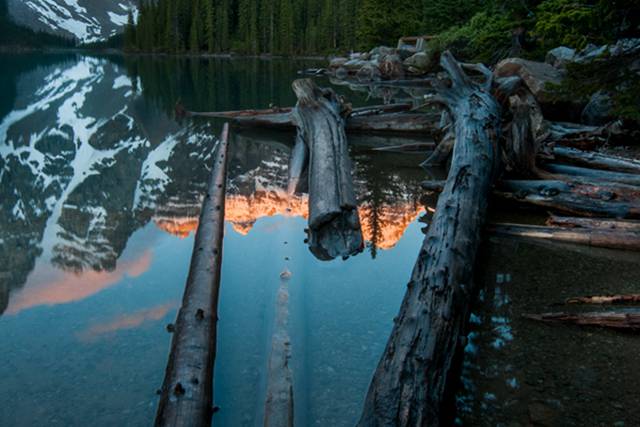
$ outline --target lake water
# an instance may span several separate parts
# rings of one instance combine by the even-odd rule
[[[173,111],[177,99],[192,110],[225,110],[294,105],[290,84],[300,69],[318,65],[308,61],[241,59],[104,58],[70,55],[4,55],[0,75],[0,401],[0,426],[91,426],[149,425],[153,419],[171,337],[165,326],[174,320],[182,295],[213,147],[223,124],[217,120],[175,121]],[[315,259],[304,242],[308,197],[286,194],[288,164],[294,137],[288,132],[233,131],[229,155],[229,177],[215,381],[216,426],[262,426],[268,375],[267,369],[282,271],[293,273],[287,285],[296,425],[347,426],[355,424],[373,371],[383,349],[423,238],[421,217],[430,201],[421,199],[420,183],[429,174],[418,167],[422,156],[372,152],[373,145],[402,143],[400,139],[361,136],[350,138],[355,186],[366,248],[359,256],[328,262]],[[640,425],[639,382],[640,345],[633,335],[534,324],[521,318],[522,313],[552,311],[565,297],[638,291],[640,284],[639,257],[628,253],[490,239],[483,247],[478,278],[485,286],[474,314],[458,403],[460,425]],[[412,93],[401,90],[366,90],[341,86],[335,88],[356,105],[411,99]]]

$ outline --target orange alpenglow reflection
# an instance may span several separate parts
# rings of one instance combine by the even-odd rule
[[[230,223],[235,231],[242,235],[247,235],[258,219],[279,215],[287,217],[308,217],[308,196],[291,196],[282,191],[261,191],[250,196],[234,195],[227,196],[225,210],[225,220]],[[375,244],[378,248],[386,250],[393,248],[402,237],[407,227],[416,220],[423,210],[420,206],[410,203],[402,203],[394,206],[385,205],[378,209],[378,230]],[[156,225],[161,229],[173,235],[183,238],[196,231],[198,224],[198,218],[186,217],[177,217],[173,218],[163,217],[155,220]],[[372,208],[366,204],[358,208],[364,239],[370,242],[374,239],[374,225],[373,221]]]
[[[134,329],[143,325],[144,323],[158,321],[164,318],[168,312],[177,307],[177,302],[171,302],[165,304],[135,312],[131,314],[127,314],[117,317],[111,321],[94,325],[84,331],[77,334],[78,338],[83,341],[91,341],[98,338],[99,336],[123,330]]]
[[[113,272],[86,270],[81,275],[56,269],[47,263],[46,267],[36,269],[29,279],[28,286],[13,294],[6,312],[7,315],[16,314],[23,310],[37,306],[65,304],[85,299],[121,282],[125,276],[135,278],[145,273],[151,265],[153,254],[149,251],[145,251],[139,258],[132,260],[125,260],[119,263],[117,268]]]

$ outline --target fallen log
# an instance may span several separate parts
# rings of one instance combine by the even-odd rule
[[[485,79],[484,83],[474,83],[464,72],[461,66],[448,51],[441,55],[441,64],[451,78],[452,86],[441,91],[432,101],[444,104],[454,117],[455,141],[452,163],[444,190],[439,199],[435,215],[426,236],[390,337],[369,388],[359,426],[381,426],[452,425],[453,411],[449,410],[459,379],[459,371],[471,301],[474,294],[473,267],[488,203],[488,195],[498,163],[498,140],[500,129],[500,109],[490,90],[492,82],[491,72],[482,65],[464,67],[481,72]]]
[[[341,100],[331,89],[319,89],[311,79],[301,79],[293,82],[292,87],[298,99],[293,115],[298,131],[297,138],[307,146],[309,153],[308,175],[309,179],[309,247],[316,257],[323,260],[330,260],[339,256],[347,257],[363,250],[363,241],[351,173],[351,165],[344,126],[343,107]]]
[[[547,225],[574,228],[601,229],[633,231],[640,232],[640,221],[634,220],[620,220],[597,218],[564,217],[551,215],[547,221]]]
[[[410,153],[420,153],[432,150],[436,147],[436,143],[410,143],[412,144],[407,144],[391,146],[385,146],[373,148],[373,151],[393,152]]]
[[[601,305],[615,305],[636,304],[640,304],[640,294],[634,294],[632,295],[618,295],[596,296],[578,297],[566,299],[566,303],[569,304]]]
[[[293,380],[289,363],[291,358],[290,339],[288,331],[288,319],[289,311],[288,306],[289,296],[287,279],[283,278],[277,295],[274,331],[272,338],[271,352],[268,365],[268,378],[265,404],[264,427],[294,427],[294,407]]]
[[[530,225],[510,224],[493,224],[488,227],[488,231],[495,235],[539,239],[551,241],[614,249],[640,251],[640,232],[634,231],[603,230],[599,229],[571,228],[554,227]]]
[[[155,420],[155,426],[211,426],[213,395],[213,376],[216,351],[217,323],[218,319],[217,312],[221,270],[224,223],[228,139],[229,126],[225,124],[218,146],[207,192],[204,198],[188,276],[181,306],[176,319],[170,353],[162,386],[160,390],[160,399]]]
[[[611,156],[596,152],[588,152],[568,147],[556,146],[553,150],[553,154],[557,160],[579,166],[595,169],[602,169],[610,171],[636,174],[640,174],[640,162],[635,160],[626,159],[621,157]]]
[[[627,173],[606,171],[552,163],[543,164],[543,168],[554,174],[559,174],[586,180],[590,182],[606,182],[626,184],[640,187],[640,174]]]
[[[411,112],[412,105],[403,103],[362,107],[351,110],[348,105],[346,113],[346,130],[350,132],[380,132],[403,133],[423,133],[433,130],[438,119],[435,114]],[[185,111],[184,114],[188,117],[202,117],[232,120],[236,125],[246,127],[256,127],[287,130],[295,130],[295,122],[293,116],[293,108],[275,108],[259,110],[245,110],[218,112],[197,112]]]
[[[617,218],[640,218],[640,189],[620,184],[604,184],[600,185],[585,183],[548,180],[534,181],[526,181],[509,180],[500,182],[494,194],[503,199],[579,216]]]
[[[578,314],[562,313],[527,314],[522,317],[532,320],[550,323],[556,323],[573,324],[581,326],[595,326],[624,331],[630,331],[634,332],[640,330],[640,313],[627,313],[605,312],[594,312],[590,313],[582,313]]]
[[[640,219],[640,188],[621,184],[604,183],[600,185],[578,182],[571,182],[555,180],[501,180],[497,185],[492,194],[495,197],[512,202],[569,214],[590,217],[621,218]],[[443,192],[444,181],[424,181],[421,186],[424,190],[435,193]]]

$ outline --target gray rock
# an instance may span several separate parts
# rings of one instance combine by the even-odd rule
[[[330,60],[329,68],[334,69],[339,68],[344,66],[347,61],[348,63],[348,59],[343,57],[335,57]]]
[[[420,52],[415,54],[408,58],[404,61],[404,65],[410,69],[415,69],[418,75],[429,71],[434,67],[434,63],[428,53]]]
[[[568,63],[575,61],[576,53],[575,49],[570,48],[562,46],[553,49],[548,52],[545,59],[545,62],[555,67],[564,69]]]
[[[613,103],[610,95],[603,91],[599,91],[593,94],[589,102],[582,112],[581,119],[584,124],[595,126],[601,126],[613,120]]]
[[[500,62],[496,67],[494,73],[497,78],[517,76],[521,78],[529,89],[539,102],[549,101],[549,91],[547,88],[547,84],[559,84],[563,81],[564,73],[550,64],[526,60],[519,58],[509,58]]]
[[[392,80],[395,79],[400,79],[404,78],[404,70],[403,63],[399,55],[395,54],[391,54],[385,56],[381,58],[380,62],[379,67],[380,72],[383,78]]]

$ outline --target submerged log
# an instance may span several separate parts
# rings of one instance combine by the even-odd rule
[[[595,326],[625,331],[640,331],[640,313],[627,313],[605,312],[593,312],[591,313],[582,313],[578,314],[564,313],[529,314],[522,316],[528,319],[549,323],[556,323],[573,324],[583,326]]]
[[[280,287],[277,294],[275,322],[268,368],[267,392],[265,404],[264,427],[294,427],[294,407],[293,380],[289,363],[291,358],[290,339],[288,331],[288,320],[289,310],[288,306],[289,296],[287,279],[282,279]]]
[[[343,103],[332,90],[318,88],[312,80],[302,79],[293,82],[293,89],[299,99],[293,113],[298,130],[298,139],[307,145],[309,153],[309,164],[308,168],[309,184],[309,243],[311,251],[320,259],[329,260],[339,256],[346,257],[360,252],[363,248],[363,240],[351,174],[351,167],[346,136],[344,128]]]
[[[540,239],[551,241],[576,244],[613,249],[640,251],[640,232],[636,231],[627,231],[575,228],[550,227],[531,225],[507,224],[493,224],[487,228],[490,233],[497,235],[527,238]]]
[[[169,358],[161,391],[160,399],[154,426],[211,426],[213,395],[213,376],[216,351],[217,324],[218,318],[217,314],[223,241],[228,139],[228,125],[225,124],[218,147],[207,192],[204,198],[187,281],[180,310],[176,320]]]
[[[383,355],[377,367],[366,398],[359,426],[386,426],[451,425],[453,411],[447,410],[456,389],[471,301],[475,290],[472,278],[473,267],[488,203],[488,197],[497,164],[498,140],[500,129],[500,112],[498,104],[490,92],[492,81],[491,73],[483,66],[465,66],[481,72],[487,80],[480,84],[473,82],[448,51],[441,55],[441,64],[451,77],[453,87],[442,90],[433,101],[443,103],[451,112],[454,119],[455,141],[452,163],[444,190],[439,199],[435,215],[427,233],[392,332]]]
[[[307,183],[307,171],[309,155],[309,150],[303,139],[297,134],[295,144],[291,154],[289,165],[288,188],[287,190],[289,195],[298,194],[307,191],[308,186]]]
[[[629,304],[640,304],[640,294],[634,294],[630,295],[618,295],[596,296],[578,297],[566,299],[566,303],[569,304],[601,305],[614,305],[618,304],[622,305]]]

